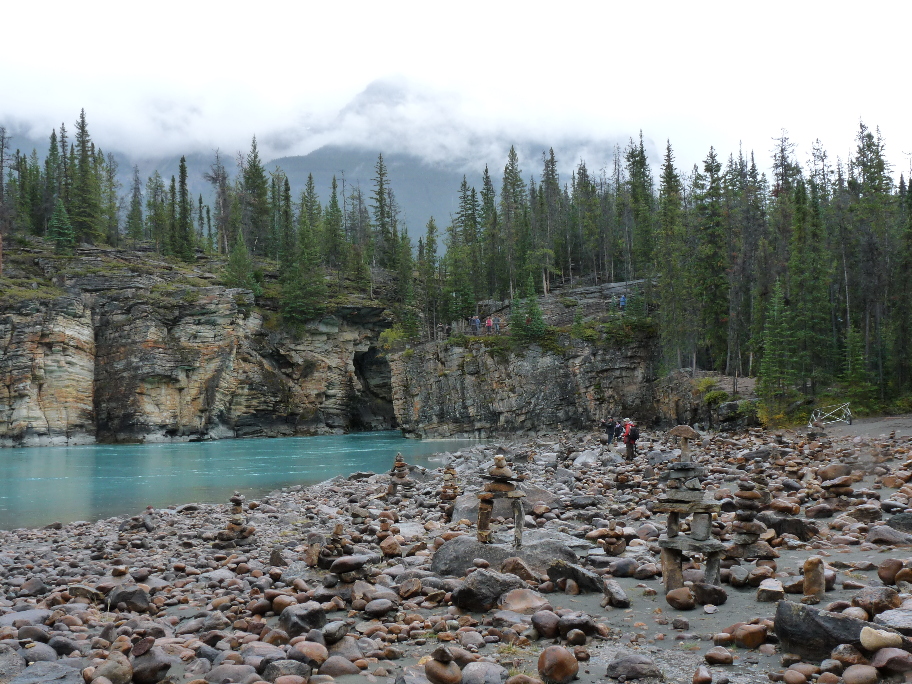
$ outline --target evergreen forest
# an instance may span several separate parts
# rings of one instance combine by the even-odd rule
[[[144,180],[135,168],[130,188],[119,186],[116,160],[95,147],[83,111],[70,134],[64,125],[51,133],[45,153],[15,151],[13,139],[0,126],[0,275],[2,279],[2,243],[23,236],[44,237],[64,256],[83,243],[129,248],[142,245],[176,261],[193,262],[200,252],[224,257],[224,284],[263,293],[262,266],[277,270],[282,318],[293,326],[319,316],[336,293],[354,288],[371,296],[378,277],[390,282],[398,335],[407,340],[429,339],[443,322],[461,321],[479,311],[479,302],[509,300],[602,283],[634,280],[627,315],[649,320],[659,332],[663,370],[690,367],[759,378],[761,390],[772,408],[827,392],[872,407],[912,411],[912,191],[887,161],[881,132],[860,122],[851,159],[832,158],[818,141],[803,159],[784,131],[759,160],[753,152],[710,150],[694,168],[680,169],[669,141],[656,174],[640,136],[617,150],[608,168],[591,169],[581,160],[569,176],[561,176],[553,149],[545,152],[534,168],[524,168],[512,147],[502,169],[484,169],[480,188],[461,183],[456,213],[420,227],[405,226],[382,154],[377,160],[371,187],[333,182],[330,188],[316,188],[312,176],[304,187],[292,189],[282,170],[268,172],[254,138],[248,151],[230,160],[216,152],[205,178],[212,188],[211,200],[190,196],[185,159],[176,177],[164,178],[157,172]],[[545,332],[538,324],[524,336],[533,340]]]

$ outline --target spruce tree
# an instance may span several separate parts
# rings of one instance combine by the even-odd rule
[[[524,286],[522,298],[514,306],[511,302],[510,326],[512,335],[521,341],[532,342],[537,341],[543,338],[547,330],[542,311],[535,293],[533,280],[529,275]]]
[[[703,341],[706,346],[709,364],[715,368],[723,367],[727,349],[728,293],[729,286],[726,273],[728,266],[726,234],[723,221],[721,164],[718,159],[715,149],[711,147],[703,166],[704,175],[697,206],[699,233],[698,237],[697,268],[698,297],[700,301]]]
[[[55,250],[58,254],[71,255],[75,244],[75,233],[63,203],[59,196],[55,203],[55,207],[48,226],[48,238],[55,244]]]
[[[374,187],[371,196],[371,206],[373,213],[373,225],[375,232],[375,253],[378,265],[384,268],[392,268],[398,246],[394,240],[388,196],[389,184],[388,172],[381,153],[375,165]]]
[[[104,236],[101,219],[100,184],[97,173],[94,149],[88,130],[84,108],[76,125],[75,145],[71,149],[75,163],[75,168],[68,212],[75,232],[77,240],[95,242]]]
[[[134,165],[130,202],[126,224],[126,234],[129,240],[135,244],[144,238],[143,209],[142,210],[143,196],[138,166]]]
[[[341,274],[343,266],[346,262],[344,250],[343,215],[338,199],[338,186],[337,179],[333,175],[330,198],[323,219],[323,247],[322,251],[327,265],[332,269],[336,269]],[[309,217],[316,212],[310,205],[309,196],[304,202],[302,214]],[[312,187],[312,174],[308,179],[308,186]],[[305,190],[305,197],[309,192]]]
[[[763,339],[763,355],[760,372],[760,393],[765,403],[767,414],[771,419],[780,414],[793,389],[794,373],[792,361],[792,352],[794,345],[790,312],[786,309],[784,293],[781,282],[777,280],[769,302]]]
[[[259,154],[255,135],[252,140],[250,152],[246,156],[241,172],[242,188],[242,219],[245,231],[245,236],[251,243],[251,253],[256,254],[265,254],[269,244],[268,235],[270,223],[269,218],[270,214],[268,196],[269,183]]]
[[[223,274],[223,280],[228,288],[242,288],[251,290],[258,297],[261,293],[261,289],[254,278],[254,266],[243,235],[241,231],[236,231],[236,238]]]
[[[299,246],[297,257],[287,263],[281,277],[281,311],[284,320],[290,323],[301,324],[318,317],[325,311],[327,291],[322,267],[320,263],[318,247],[315,237],[306,220],[299,224],[299,232],[298,236]]]
[[[173,247],[175,256],[186,262],[191,262],[195,260],[194,247],[192,212],[192,203],[189,195],[186,158],[182,155],[179,165],[179,172],[176,225],[175,230],[175,243]]]

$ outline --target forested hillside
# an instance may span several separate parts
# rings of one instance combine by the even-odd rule
[[[483,169],[481,185],[453,188],[457,212],[442,225],[405,226],[383,156],[378,157],[370,188],[333,181],[324,204],[312,179],[294,192],[283,170],[268,171],[254,143],[235,161],[215,156],[205,180],[213,186],[213,203],[190,195],[185,163],[176,178],[134,176],[132,187],[122,188],[116,180],[116,162],[94,147],[83,112],[71,137],[65,127],[51,133],[46,158],[14,152],[0,127],[0,234],[7,240],[30,234],[51,239],[64,254],[82,242],[123,246],[150,244],[163,255],[191,262],[199,250],[227,255],[225,283],[263,293],[262,270],[279,268],[282,316],[291,324],[319,316],[328,298],[346,286],[371,290],[379,272],[392,278],[399,337],[416,339],[430,334],[439,323],[466,318],[485,300],[500,300],[584,284],[645,279],[645,291],[630,298],[628,314],[654,318],[661,333],[665,368],[688,366],[760,377],[763,392],[774,411],[803,394],[834,393],[884,408],[912,391],[912,193],[887,162],[881,131],[859,124],[854,154],[848,160],[832,159],[819,143],[801,160],[785,132],[775,143],[771,158],[709,149],[703,162],[690,169],[678,169],[670,141],[656,177],[640,138],[617,150],[609,167],[597,171],[581,161],[569,177],[561,177],[553,151],[544,152],[537,168],[523,168],[512,149],[502,170]]]

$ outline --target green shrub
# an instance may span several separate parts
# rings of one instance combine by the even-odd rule
[[[725,390],[714,390],[706,393],[704,397],[704,401],[709,408],[714,408],[729,400],[730,396]]]
[[[404,346],[407,338],[405,332],[400,324],[397,323],[382,332],[379,337],[379,343],[382,350],[389,351],[397,350]]]
[[[694,381],[694,385],[699,393],[707,393],[713,391],[717,386],[717,382],[715,378],[709,377],[701,378]]]

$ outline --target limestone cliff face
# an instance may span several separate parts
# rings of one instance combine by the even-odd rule
[[[59,444],[92,442],[95,434],[93,397],[95,360],[95,340],[91,311],[78,296],[66,296],[49,302],[26,301],[0,314],[0,446],[8,446],[18,442],[35,440],[41,436],[46,443]]]
[[[160,279],[136,273],[111,277],[57,278],[67,294],[59,298],[27,300],[0,311],[0,446],[86,443],[94,440],[120,442],[188,440],[257,435],[278,436],[316,433],[337,429],[394,427],[388,365],[375,349],[377,337],[389,324],[378,307],[346,307],[294,334],[269,330],[260,314],[252,310],[252,296],[248,291],[206,286],[157,291]]]
[[[431,343],[393,356],[391,360],[394,406],[402,430],[424,438],[458,435],[486,436],[500,433],[554,429],[561,425],[569,427],[591,426],[595,421],[612,416],[651,414],[651,390],[654,341],[642,338],[616,347],[594,346],[564,335],[559,337],[557,347],[546,350],[536,346],[506,354],[485,344],[483,337],[462,346],[440,343]]]

